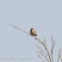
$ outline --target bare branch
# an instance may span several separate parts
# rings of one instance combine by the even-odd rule
[[[44,60],[39,56],[41,55],[37,54],[40,59],[44,62]]]
[[[59,59],[62,61],[60,54],[61,53],[61,49],[60,48],[59,52],[58,56],[59,54],[57,62],[59,62]]]
[[[50,55],[48,49],[44,43],[45,42],[42,42],[39,38],[35,37],[35,38],[39,43],[43,45],[48,54],[50,60]]]
[[[59,55],[59,59],[62,61],[61,53],[61,49],[60,48]]]
[[[50,59],[51,57],[51,62],[53,62],[53,49],[55,45],[55,41],[53,40],[53,36],[51,42],[52,40],[52,44],[51,53]]]
[[[14,28],[23,32],[30,35],[31,34],[21,29],[16,26],[10,24],[10,26],[14,27]]]
[[[39,50],[40,48],[40,52],[41,51],[46,55],[48,55],[44,52],[46,51],[43,51],[40,47],[35,44],[35,45]]]
[[[38,52],[38,53],[44,57],[47,61],[48,62],[50,62],[47,57],[48,56],[46,56],[41,52],[36,51]]]

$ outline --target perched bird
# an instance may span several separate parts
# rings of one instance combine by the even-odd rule
[[[30,34],[33,36],[37,36],[37,35],[36,31],[32,28],[31,27]]]

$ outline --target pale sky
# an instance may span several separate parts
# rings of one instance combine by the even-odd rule
[[[30,29],[33,28],[36,30],[38,37],[39,38],[42,40],[45,38],[46,38],[48,46],[49,49],[50,45],[50,42],[49,44],[51,37],[52,36],[53,36],[55,41],[56,41],[56,44],[54,50],[55,48],[54,52],[54,56],[57,60],[58,53],[60,48],[62,48],[62,27],[61,29],[62,23],[62,0],[0,0],[0,57],[0,62],[42,62],[38,57],[36,51],[37,49],[35,45],[33,44],[37,44],[39,45],[36,40],[27,34],[26,34],[21,31],[19,31],[9,25],[12,24],[19,27],[20,28],[28,32],[30,32]],[[1,60],[2,59],[10,59],[13,58],[18,59],[16,60]],[[25,60],[20,60],[20,59],[24,59]],[[30,58],[27,60],[25,59]],[[54,61],[56,62],[55,58]]]

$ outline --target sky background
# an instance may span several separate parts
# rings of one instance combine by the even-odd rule
[[[41,62],[41,61],[38,57],[36,51],[37,49],[35,45],[33,44],[35,44],[39,45],[37,41],[32,37],[25,33],[23,33],[23,32],[16,29],[10,26],[10,24],[12,24],[19,27],[20,28],[30,33],[30,29],[33,28],[36,30],[38,36],[36,36],[42,40],[45,38],[46,38],[48,47],[49,50],[50,48],[51,43],[50,39],[51,41],[51,36],[53,36],[55,41],[56,41],[56,44],[54,50],[54,56],[57,60],[59,49],[62,48],[62,27],[61,29],[62,23],[62,0],[0,0],[0,62]],[[18,59],[16,60],[12,60],[12,58],[14,59]],[[56,62],[55,58],[54,61]],[[9,60],[4,60],[7,59]],[[23,59],[25,60],[22,60]]]

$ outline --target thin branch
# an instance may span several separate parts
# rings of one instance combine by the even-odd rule
[[[51,62],[53,62],[53,50],[55,45],[55,41],[53,40],[53,36],[51,42],[52,40],[52,44],[51,53],[50,59],[51,57]]]
[[[47,57],[48,56],[46,56],[41,52],[36,51],[38,52],[38,53],[44,57],[47,61],[48,62],[50,62]]]
[[[47,47],[46,43],[46,39],[44,37],[44,43],[46,46]]]
[[[57,62],[59,62],[61,50],[60,48],[59,52],[58,56],[59,54]]]
[[[40,52],[41,51],[46,55],[48,55],[44,52],[46,51],[43,51],[40,47],[35,44],[35,45],[39,50],[40,48]]]
[[[43,42],[39,39],[36,37],[35,38],[39,43],[43,45],[48,54],[50,60],[51,60],[50,57],[50,55],[48,49],[44,43],[45,42]]]
[[[62,62],[61,54],[61,50],[60,48],[59,57]]]
[[[39,56],[41,55],[37,54],[40,59],[44,62],[44,60]]]
[[[31,34],[21,29],[16,26],[10,24],[10,26],[14,27],[14,28],[23,32],[30,35]]]

